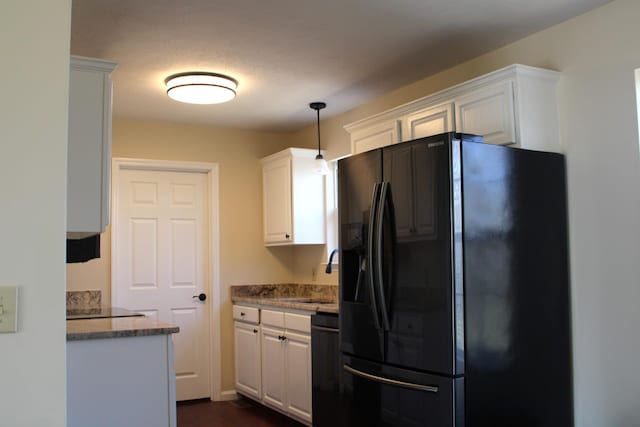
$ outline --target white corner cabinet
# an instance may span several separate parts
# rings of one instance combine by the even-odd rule
[[[103,232],[109,222],[111,143],[112,87],[110,75],[117,65],[113,62],[90,58],[70,56],[69,106],[69,123],[67,197],[67,238],[80,238]]]
[[[305,244],[325,244],[324,177],[315,171],[315,160],[317,150],[297,148],[289,148],[261,159],[263,174],[263,204],[264,226],[264,242],[266,246]]]
[[[560,152],[556,92],[556,86],[561,74],[554,71],[515,64],[375,115],[345,126],[351,137],[351,153],[354,154],[405,141],[451,131],[482,135],[486,143],[515,146],[521,148]]]
[[[235,340],[236,388],[238,393],[254,399],[307,425],[312,424],[312,386],[311,335],[310,314],[281,310],[267,309],[238,305],[234,305]]]

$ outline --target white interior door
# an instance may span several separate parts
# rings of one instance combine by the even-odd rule
[[[208,271],[208,219],[207,174],[198,173],[137,169],[120,169],[117,175],[115,212],[113,260],[116,277],[112,278],[113,305],[135,310],[159,321],[178,325],[181,331],[173,336],[175,351],[176,393],[177,401],[210,397],[210,362],[209,300],[202,301],[195,296],[209,294]]]

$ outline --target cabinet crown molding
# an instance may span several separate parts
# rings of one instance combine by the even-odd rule
[[[107,72],[112,72],[118,66],[117,62],[101,59],[78,56],[70,55],[70,66],[74,68],[80,68],[84,70],[90,70],[92,69],[96,71]]]
[[[463,82],[390,109],[384,111],[348,124],[342,127],[351,134],[369,126],[374,122],[397,119],[397,118],[423,108],[441,103],[474,89],[500,81],[511,79],[515,80],[519,77],[534,77],[538,79],[547,79],[552,82],[557,82],[561,76],[561,72],[519,64],[513,64],[508,66]]]

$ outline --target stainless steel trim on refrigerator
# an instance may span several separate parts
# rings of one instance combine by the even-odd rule
[[[342,366],[344,370],[354,375],[377,382],[399,387],[428,392],[437,393],[439,389],[437,386],[431,386],[412,383],[396,380],[378,376],[361,371],[354,368],[346,364]]]
[[[463,252],[463,245],[462,236],[463,230],[462,197],[462,183],[461,140],[457,139],[453,139],[451,143],[451,166],[450,170],[451,190],[452,203],[451,204],[451,224],[452,230],[451,249],[451,254],[453,262],[452,275],[452,279],[454,286],[454,294],[452,300],[453,323],[452,327],[456,338],[453,342],[453,351],[455,355],[453,369],[458,374],[463,374],[465,369],[464,344],[464,291],[463,287],[464,279]]]

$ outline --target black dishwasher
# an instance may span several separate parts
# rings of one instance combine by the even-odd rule
[[[341,424],[341,371],[341,356],[339,346],[339,319],[338,314],[328,313],[317,313],[311,317],[312,361],[312,410],[314,427],[335,427]]]

